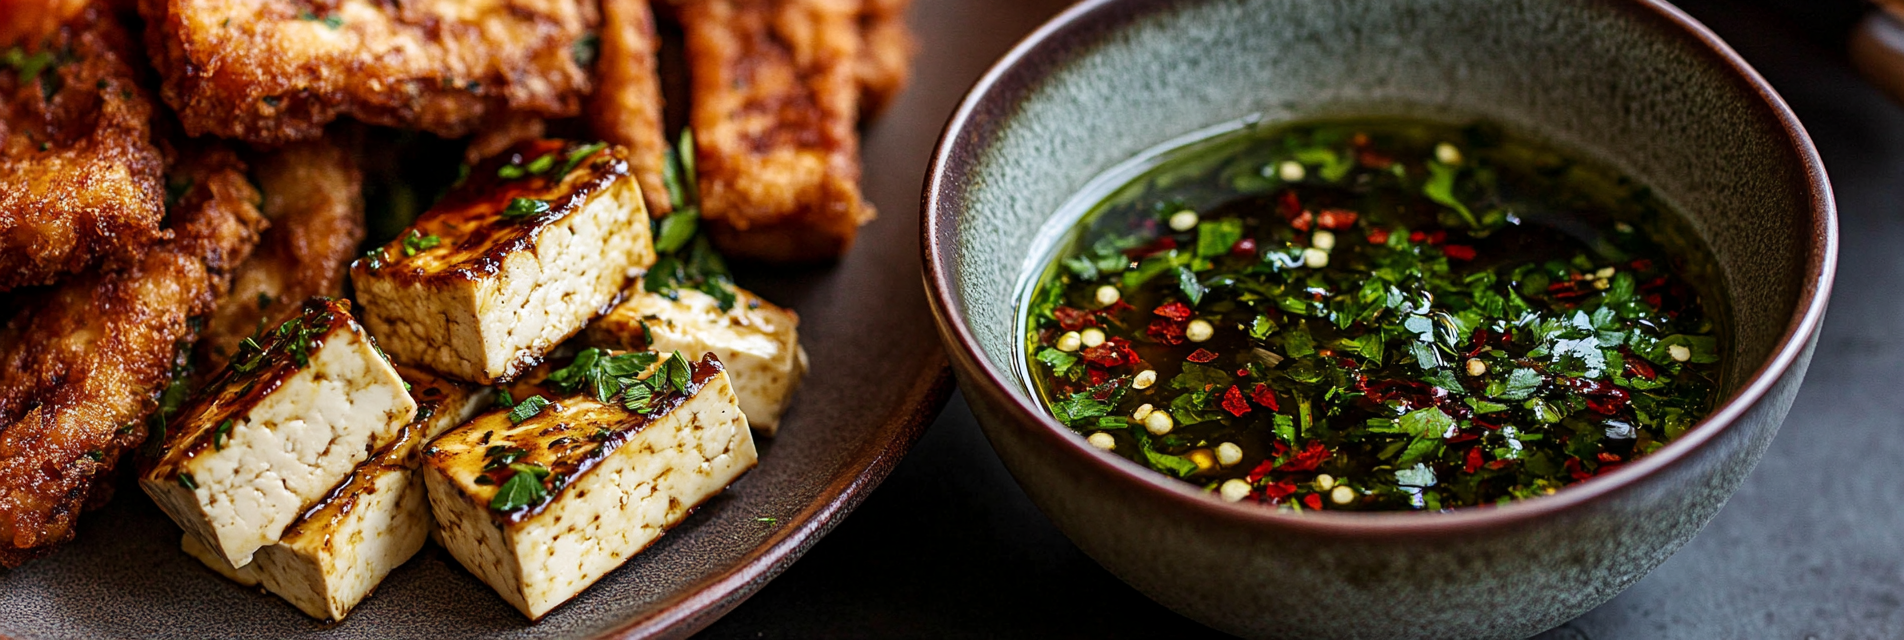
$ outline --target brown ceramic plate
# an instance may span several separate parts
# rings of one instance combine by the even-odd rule
[[[951,390],[950,374],[921,289],[915,196],[930,148],[950,101],[977,70],[954,72],[943,100],[918,100],[916,88],[865,133],[866,190],[883,215],[862,231],[857,248],[839,265],[801,269],[741,268],[736,276],[742,286],[799,311],[812,369],[775,439],[761,438],[761,464],[646,551],[540,622],[531,624],[433,543],[394,573],[342,623],[324,626],[273,596],[226,582],[179,551],[180,530],[129,484],[107,508],[82,518],[77,540],[58,553],[11,571],[0,568],[0,638],[211,637],[383,638],[685,636],[711,623],[782,571],[848,514],[883,480],[943,406]],[[920,85],[932,81],[921,68]]]

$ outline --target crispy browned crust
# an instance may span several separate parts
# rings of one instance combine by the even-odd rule
[[[194,377],[202,381],[221,370],[242,340],[259,332],[260,327],[272,328],[297,314],[306,300],[314,296],[341,297],[346,270],[364,236],[364,207],[361,195],[362,175],[352,155],[328,138],[289,145],[254,159],[252,175],[263,195],[262,214],[272,222],[253,253],[233,277],[231,290],[208,319],[194,353]]]
[[[375,0],[139,0],[147,25],[147,45],[163,78],[163,95],[192,135],[211,134],[269,144],[318,138],[324,125],[342,114],[373,124],[426,130],[447,137],[465,136],[489,116],[507,113],[549,117],[575,116],[591,84],[585,66],[577,63],[577,45],[592,53],[590,32],[599,20],[594,2],[583,0],[426,0],[398,3]]]
[[[180,351],[195,337],[190,318],[210,312],[228,285],[231,271],[247,258],[266,222],[253,205],[258,194],[245,179],[243,164],[229,150],[217,149],[190,155],[174,176],[192,184],[172,211],[171,239],[156,246],[124,270],[80,275],[18,301],[25,308],[0,330],[0,344],[9,347],[0,357],[0,565],[12,567],[46,553],[73,536],[73,526],[94,483],[107,475],[128,450],[147,436],[143,417],[152,409]]]
[[[861,120],[869,120],[877,117],[892,103],[909,82],[912,60],[918,49],[916,40],[906,22],[906,12],[913,0],[865,0],[859,20],[863,45],[856,69],[861,89]]]
[[[658,217],[671,212],[672,207],[663,176],[668,144],[663,128],[664,108],[657,62],[659,43],[649,0],[602,0],[603,21],[600,56],[596,63],[597,89],[586,104],[586,115],[595,136],[625,148],[650,215]]]
[[[812,261],[838,258],[851,246],[859,225],[872,219],[875,211],[861,196],[858,140],[855,126],[858,116],[859,0],[692,0],[679,6],[692,77],[691,123],[698,146],[697,160],[703,211],[716,245],[730,256],[771,261]]]
[[[19,71],[0,64],[0,186],[0,266],[0,290],[49,283],[62,274],[80,271],[93,264],[122,265],[136,258],[149,244],[165,237],[160,229],[163,212],[162,156],[152,142],[150,97],[136,80],[137,51],[129,34],[108,10],[91,6],[47,35],[18,43],[26,53],[53,52],[57,61],[26,82]],[[1,50],[15,45],[0,43]]]

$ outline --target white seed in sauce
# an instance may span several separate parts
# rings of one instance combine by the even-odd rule
[[[1312,236],[1312,245],[1316,248],[1325,251],[1330,251],[1336,246],[1336,237],[1334,233],[1328,230],[1316,230]]]
[[[1121,293],[1116,287],[1109,285],[1102,285],[1095,292],[1095,300],[1101,306],[1109,306],[1118,302],[1121,298]]]
[[[1668,347],[1668,354],[1670,358],[1676,362],[1686,362],[1691,359],[1692,353],[1688,347],[1681,345],[1672,345]]]
[[[1334,477],[1328,474],[1319,474],[1315,481],[1315,486],[1318,491],[1327,491],[1334,487],[1336,482]]]
[[[1096,347],[1104,343],[1107,337],[1101,329],[1094,327],[1083,329],[1079,334],[1082,346],[1087,348]]]
[[[1188,231],[1196,227],[1199,221],[1199,215],[1194,211],[1185,209],[1177,212],[1171,215],[1168,219],[1168,224],[1171,229],[1180,232]]]
[[[1443,142],[1436,145],[1435,150],[1435,154],[1436,160],[1444,164],[1453,165],[1461,164],[1463,161],[1463,156],[1460,150],[1452,144]]]
[[[1227,502],[1238,502],[1248,497],[1251,491],[1251,486],[1246,480],[1232,478],[1219,485],[1219,492],[1222,499]]]
[[[1600,268],[1594,275],[1597,279],[1608,279],[1613,277],[1617,272],[1616,268],[1611,266]]]
[[[1082,339],[1081,335],[1075,331],[1070,331],[1061,335],[1056,341],[1054,346],[1059,350],[1065,352],[1075,352],[1080,348]]]
[[[1322,250],[1313,247],[1304,249],[1302,254],[1304,265],[1310,268],[1322,268],[1327,266],[1329,262],[1329,254]]]
[[[1156,383],[1158,373],[1155,370],[1147,369],[1136,374],[1133,379],[1132,386],[1134,389],[1141,390],[1149,388]]]
[[[1306,171],[1303,165],[1293,160],[1286,160],[1279,163],[1277,170],[1278,177],[1285,182],[1301,182],[1306,176]]]
[[[1345,485],[1339,485],[1334,487],[1330,493],[1330,500],[1334,503],[1340,505],[1344,505],[1348,504],[1354,500],[1356,496],[1355,490]]]
[[[1135,421],[1144,422],[1152,413],[1154,409],[1152,404],[1146,403],[1136,408],[1131,416]]]
[[[1098,432],[1090,435],[1087,439],[1088,443],[1097,448],[1103,450],[1110,451],[1114,450],[1116,445],[1115,438],[1110,434],[1106,432]]]
[[[1160,436],[1167,435],[1174,427],[1174,421],[1167,411],[1159,410],[1153,410],[1143,420],[1147,432],[1154,436]]]
[[[1487,364],[1478,358],[1469,358],[1465,364],[1466,370],[1469,376],[1474,377],[1479,377],[1485,375],[1488,370]]]
[[[1214,328],[1212,324],[1202,319],[1194,319],[1188,323],[1185,329],[1185,338],[1192,342],[1203,342],[1211,339],[1214,333]]]
[[[1230,442],[1224,442],[1215,447],[1215,452],[1218,464],[1225,468],[1233,466],[1237,464],[1242,460],[1243,452],[1240,446]]]

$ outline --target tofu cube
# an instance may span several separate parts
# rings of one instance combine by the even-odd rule
[[[808,368],[807,355],[798,342],[799,317],[794,311],[773,305],[738,287],[732,288],[736,296],[732,306],[723,312],[716,298],[700,291],[682,288],[673,292],[673,298],[636,287],[627,292],[625,301],[591,324],[579,340],[587,346],[636,351],[680,352],[686,354],[712,353],[722,362],[730,376],[741,407],[753,429],[765,436],[775,435],[782,415]]]
[[[350,314],[349,302],[319,298],[307,303],[303,312],[266,335],[262,345],[248,340],[226,368],[177,417],[163,440],[164,452],[141,473],[140,486],[189,535],[230,566],[249,565],[256,550],[277,543],[288,527],[379,449],[395,441],[418,409],[396,371]]]
[[[707,357],[680,376],[685,388],[657,392],[642,411],[630,411],[617,396],[606,404],[590,393],[545,396],[553,399],[527,417],[523,409],[541,405],[520,392],[516,409],[495,409],[442,436],[425,451],[424,472],[439,540],[459,562],[530,619],[539,619],[653,543],[663,533],[756,464],[758,452],[721,362]]]
[[[219,573],[248,586],[261,586],[316,619],[340,621],[390,573],[421,549],[432,527],[426,492],[418,469],[422,444],[473,417],[481,409],[487,407],[492,390],[465,385],[419,371],[403,369],[402,376],[412,384],[411,393],[418,405],[415,419],[406,425],[398,438],[383,447],[287,529],[277,544],[259,549],[252,563],[239,569],[228,565],[188,534],[181,542],[185,551]]]
[[[514,378],[541,361],[547,352],[576,333],[613,301],[630,277],[654,264],[655,256],[642,195],[621,148],[543,140],[523,143],[479,166],[395,240],[353,263],[351,273],[367,326],[396,361],[484,385]]]

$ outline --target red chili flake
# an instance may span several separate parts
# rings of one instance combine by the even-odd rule
[[[1290,220],[1290,226],[1295,229],[1301,231],[1309,231],[1312,227],[1315,220],[1315,215],[1308,211],[1304,211]]]
[[[1357,155],[1358,160],[1363,166],[1378,170],[1385,170],[1394,164],[1393,160],[1387,156],[1383,155],[1371,150],[1361,150]]]
[[[1355,211],[1341,209],[1326,209],[1319,214],[1316,221],[1320,227],[1333,230],[1342,230],[1352,227],[1359,216]]]
[[[1282,215],[1286,218],[1293,219],[1302,213],[1302,207],[1296,193],[1292,190],[1285,190],[1281,196],[1279,202]]]
[[[1240,257],[1249,257],[1254,255],[1257,249],[1257,242],[1252,238],[1244,238],[1237,241],[1230,249],[1230,254]]]
[[[1359,149],[1368,146],[1372,141],[1365,132],[1355,132],[1351,138],[1351,145]]]
[[[1148,244],[1126,250],[1124,255],[1133,259],[1141,259],[1159,253],[1177,248],[1177,244],[1174,238],[1168,237],[1162,237]]]
[[[1216,359],[1218,354],[1200,348],[1185,357],[1187,361],[1200,364],[1208,363]]]
[[[1104,368],[1114,368],[1129,364],[1127,357],[1129,348],[1114,341],[1107,341],[1094,347],[1085,348],[1079,352],[1080,356],[1089,363]]]
[[[1660,294],[1655,293],[1646,295],[1642,298],[1650,307],[1659,308],[1662,304],[1663,300]]]
[[[1483,464],[1483,455],[1480,447],[1469,448],[1469,452],[1466,455],[1464,466],[1464,472],[1472,474],[1477,471]]]
[[[1240,417],[1250,412],[1251,408],[1245,399],[1243,394],[1238,386],[1231,386],[1224,394],[1221,405],[1225,410],[1234,416]]]
[[[1630,269],[1643,272],[1651,269],[1652,265],[1652,260],[1643,258],[1641,259],[1636,259],[1629,264]]]
[[[1582,480],[1590,478],[1594,475],[1583,469],[1579,459],[1570,457],[1565,462],[1564,466],[1574,480]]]
[[[1471,433],[1458,433],[1454,437],[1448,438],[1445,442],[1448,444],[1455,444],[1480,439],[1479,435]]]
[[[1158,343],[1168,345],[1176,345],[1181,344],[1185,341],[1184,334],[1184,323],[1163,319],[1152,321],[1146,330],[1147,337]]]
[[[1390,235],[1390,230],[1383,228],[1376,228],[1367,234],[1367,240],[1370,244],[1377,245],[1383,245],[1388,242]]]
[[[1600,452],[1597,456],[1598,460],[1603,463],[1612,463],[1621,461],[1622,457],[1617,454],[1609,452]]]
[[[1297,452],[1295,457],[1277,468],[1278,471],[1312,471],[1330,456],[1330,452],[1320,441],[1310,440],[1301,451]]]
[[[1484,464],[1485,467],[1492,470],[1500,470],[1512,465],[1515,460],[1507,459],[1497,459]]]
[[[1093,387],[1101,385],[1109,379],[1109,375],[1105,370],[1095,367],[1088,367],[1086,371],[1087,373],[1088,384]]]
[[[1271,502],[1279,502],[1296,492],[1297,488],[1294,482],[1289,480],[1285,480],[1263,487],[1262,492],[1263,498]]]
[[[1410,243],[1421,243],[1428,237],[1423,231],[1412,231],[1409,236],[1408,239]]]
[[[1256,403],[1273,411],[1279,411],[1276,397],[1272,389],[1264,383],[1256,383],[1252,389],[1251,393],[1251,397]]]
[[[1240,378],[1245,378],[1249,376],[1250,372],[1246,369],[1240,369],[1235,370],[1235,375]]]
[[[1053,309],[1053,315],[1058,321],[1062,328],[1069,331],[1074,331],[1089,326],[1094,326],[1095,322],[1090,312],[1064,306],[1060,306]]]
[[[1192,309],[1181,302],[1174,301],[1158,307],[1152,312],[1156,315],[1167,318],[1171,320],[1181,322],[1189,320],[1195,313]]]
[[[1473,260],[1476,254],[1475,250],[1471,247],[1463,245],[1446,245],[1442,247],[1443,254],[1452,259],[1467,261]]]
[[[1622,348],[1625,365],[1625,372],[1629,377],[1637,376],[1649,381],[1656,379],[1657,374],[1653,367],[1632,353],[1630,349]]]
[[[1429,233],[1427,237],[1427,242],[1432,246],[1438,246],[1445,242],[1448,233],[1444,230],[1436,230]]]
[[[1566,384],[1576,393],[1584,397],[1589,408],[1595,412],[1605,415],[1614,415],[1629,404],[1630,396],[1628,392],[1606,381],[1597,381],[1580,378],[1567,379]]]
[[[1303,498],[1302,501],[1305,506],[1312,510],[1322,510],[1322,504],[1320,494],[1311,493]]]
[[[1622,467],[1626,463],[1608,463],[1600,466],[1594,475],[1604,475],[1613,472]]]
[[[1474,424],[1489,430],[1494,430],[1498,431],[1502,425],[1487,421],[1478,415],[1472,418],[1473,425]]]
[[[1667,276],[1659,276],[1640,285],[1638,288],[1642,290],[1651,290],[1665,287],[1669,282]]]
[[[1245,478],[1247,482],[1254,484],[1259,481],[1274,469],[1277,454],[1261,462],[1248,473]],[[1278,447],[1282,446],[1280,442],[1277,442]]]

